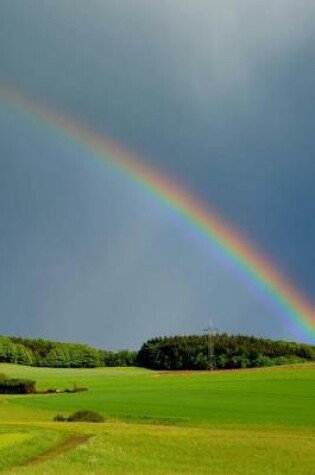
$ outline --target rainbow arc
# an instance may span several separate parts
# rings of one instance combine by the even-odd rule
[[[14,109],[21,111],[29,115],[41,125],[55,129],[86,149],[88,155],[95,156],[103,160],[110,166],[121,171],[148,193],[161,202],[180,218],[188,227],[192,228],[220,250],[228,260],[264,294],[267,300],[277,307],[290,325],[295,327],[298,334],[302,334],[308,341],[315,343],[315,309],[312,303],[302,295],[296,287],[244,237],[202,202],[181,186],[136,156],[126,151],[120,146],[88,129],[74,120],[10,89],[0,86],[0,99]]]

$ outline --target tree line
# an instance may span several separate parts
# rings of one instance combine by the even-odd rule
[[[142,345],[139,351],[124,350],[113,352],[115,351],[100,350],[85,344],[56,342],[43,339],[34,339],[18,337],[0,337],[0,362],[14,363],[23,365],[64,368],[85,368],[119,366],[138,366],[151,369],[166,370],[200,370],[209,369],[214,362],[217,369],[228,369],[266,366],[315,361],[315,346],[300,343],[279,341],[242,335],[230,335],[223,333],[212,337],[211,345],[214,345],[214,360],[209,360],[209,340],[207,335],[197,335],[162,337],[150,339]]]
[[[33,339],[18,337],[0,337],[0,362],[14,363],[29,366],[67,368],[89,368],[107,366],[136,366],[137,352],[128,350],[112,351],[99,350],[85,344],[56,342],[43,339]]]
[[[218,369],[230,369],[279,365],[309,361],[315,361],[315,347],[301,343],[277,341],[261,338],[239,335],[230,335],[223,333],[211,337],[211,343],[207,335],[198,335],[163,337],[151,339],[144,343],[139,351],[137,361],[140,366],[161,370],[200,370],[209,369],[213,365]],[[214,358],[209,359],[209,342],[213,348]]]

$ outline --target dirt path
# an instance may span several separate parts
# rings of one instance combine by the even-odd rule
[[[57,456],[70,451],[76,448],[77,446],[81,445],[89,440],[92,437],[88,435],[74,435],[66,437],[57,444],[49,448],[43,452],[27,460],[23,464],[23,466],[28,466],[44,462],[54,458]]]

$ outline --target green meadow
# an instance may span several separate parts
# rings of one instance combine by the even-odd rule
[[[260,369],[218,372],[155,372],[138,368],[49,369],[0,364],[0,371],[11,377],[35,379],[38,389],[56,388],[61,389],[70,388],[75,385],[88,388],[87,392],[74,394],[12,395],[0,395],[0,471],[10,474],[136,474],[213,474],[217,475],[260,474],[315,474],[315,364]],[[66,416],[79,409],[95,410],[104,416],[105,422],[101,424],[54,422],[53,418],[58,413]],[[76,445],[75,440],[84,441]]]

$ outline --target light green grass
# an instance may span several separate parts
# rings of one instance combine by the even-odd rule
[[[8,431],[0,433],[0,451],[4,449],[8,449],[9,447],[17,445],[23,442],[32,438],[32,434],[28,433],[16,432],[9,432]]]
[[[57,443],[63,438],[59,431],[36,427],[32,428],[28,427],[16,427],[0,426],[0,470],[4,471],[12,466],[21,464],[31,457],[36,455],[44,450],[51,445]]]
[[[0,420],[3,430],[13,430],[18,434],[28,431],[31,423],[35,441],[43,441],[42,430],[47,432],[46,446],[70,431],[95,435],[82,447],[37,466],[15,468],[5,473],[16,474],[111,474],[178,474],[255,475],[314,475],[315,460],[315,365],[310,365],[260,370],[213,373],[157,373],[135,368],[121,369],[66,370],[38,368],[27,368],[11,365],[0,365],[0,371],[11,376],[36,379],[39,389],[51,387],[64,388],[75,384],[88,387],[88,393],[47,395],[15,396],[0,396]],[[108,422],[104,424],[67,424],[50,422],[56,413],[68,414],[78,409],[89,409],[101,412]],[[35,442],[32,449],[37,453],[39,449]],[[9,453],[12,447],[7,447],[2,453]],[[16,456],[12,460],[12,466],[16,461]],[[1,453],[1,436],[0,432],[0,457]]]
[[[265,370],[239,371],[227,373],[211,373],[167,374],[150,372],[139,369],[126,369],[64,370],[56,369],[9,367],[0,365],[0,370],[12,376],[34,378],[39,384],[39,388],[56,387],[61,388],[70,387],[75,383],[89,388],[88,393],[6,397],[7,404],[31,410],[39,411],[37,417],[44,420],[59,412],[69,413],[79,409],[92,409],[100,412],[109,419],[137,420],[156,420],[167,423],[181,423],[193,425],[232,424],[251,424],[299,426],[315,427],[315,365],[302,365],[297,368],[274,368]]]
[[[156,474],[165,475],[173,474],[256,475],[313,475],[315,465],[314,434],[276,430],[267,431],[260,429],[211,429],[124,424],[110,424],[95,430],[96,434],[88,443],[70,452],[38,466],[16,468],[8,472],[11,475],[27,474],[48,475],[65,473],[70,475],[97,474],[121,475],[125,474],[142,475]],[[90,427],[80,425],[81,432],[91,431]]]

